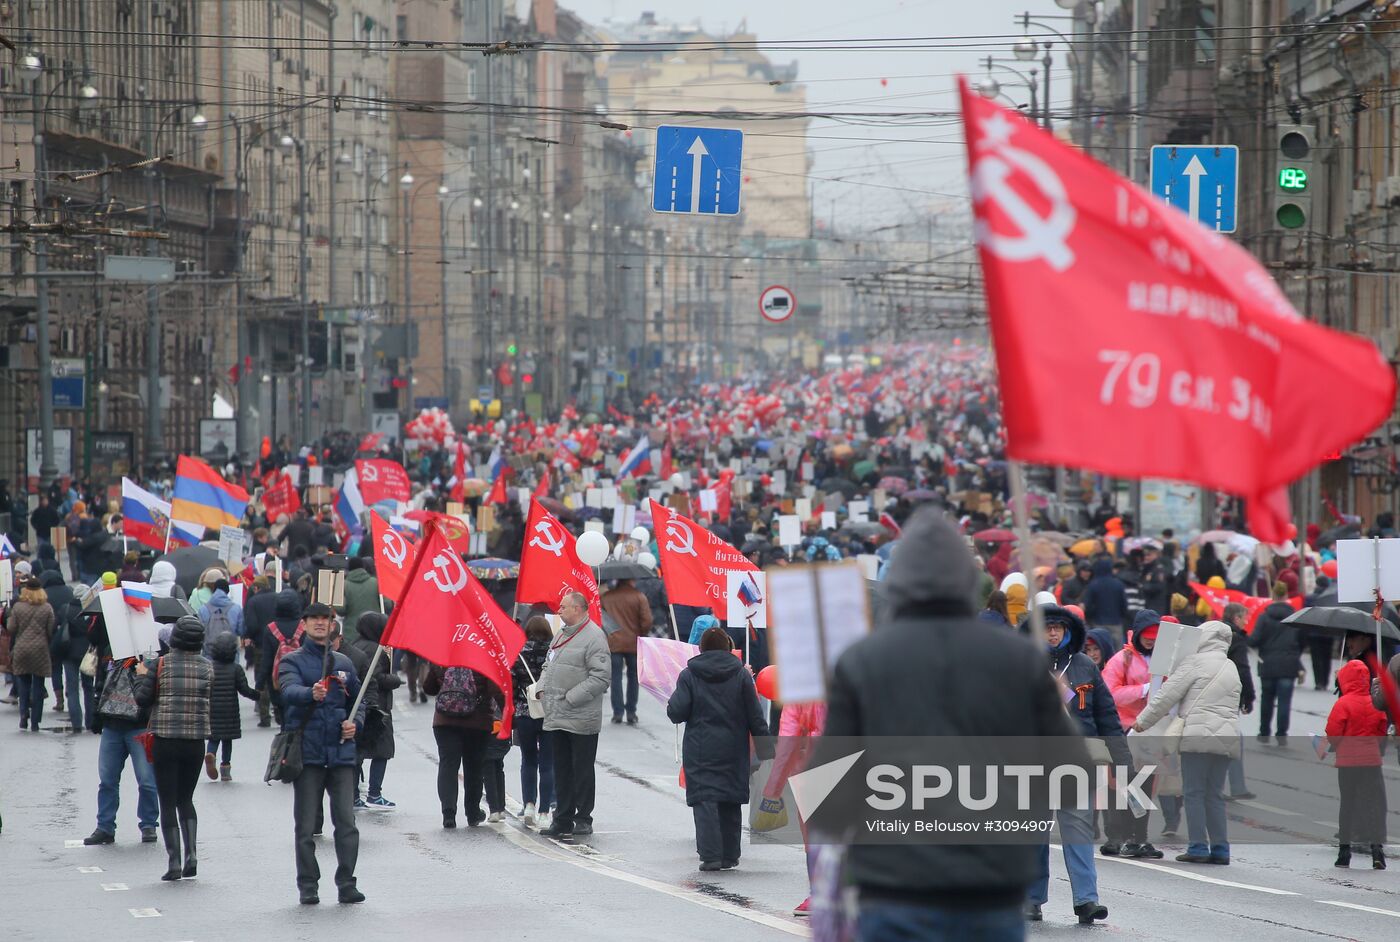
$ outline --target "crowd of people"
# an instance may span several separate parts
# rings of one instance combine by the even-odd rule
[[[143,842],[165,842],[168,881],[198,876],[197,781],[241,778],[242,699],[259,725],[297,734],[300,768],[293,771],[296,888],[304,905],[320,902],[315,842],[329,796],[339,902],[358,903],[356,812],[396,808],[384,792],[395,750],[394,691],[432,707],[442,827],[500,822],[506,815],[506,754],[519,748],[522,822],[550,839],[576,840],[594,833],[597,751],[604,722],[638,724],[638,638],[670,636],[697,646],[665,710],[684,729],[682,763],[701,872],[737,867],[755,742],[847,736],[1080,736],[1113,765],[1136,765],[1127,732],[1159,732],[1179,719],[1180,748],[1145,785],[1162,810],[1161,841],[1188,834],[1180,863],[1223,866],[1231,861],[1225,801],[1247,797],[1239,716],[1258,710],[1259,740],[1287,748],[1292,692],[1309,654],[1314,684],[1340,693],[1326,729],[1335,742],[1341,804],[1339,867],[1358,845],[1385,867],[1380,741],[1389,726],[1368,653],[1400,678],[1400,659],[1364,633],[1345,634],[1334,678],[1335,639],[1287,622],[1297,604],[1336,604],[1330,537],[1312,528],[1284,547],[1266,547],[1234,530],[1194,539],[1136,534],[1131,516],[1105,503],[1077,519],[1062,505],[1043,500],[1033,510],[1033,566],[1009,532],[1010,492],[995,388],[985,353],[903,349],[882,366],[783,381],[774,390],[719,385],[603,418],[568,411],[549,425],[522,417],[453,430],[449,422],[420,422],[412,445],[339,435],[299,449],[268,442],[258,460],[225,473],[253,484],[290,464],[343,475],[356,457],[401,457],[413,481],[411,497],[382,512],[399,520],[483,506],[489,481],[466,476],[500,458],[513,485],[534,490],[574,534],[606,515],[584,493],[618,472],[618,457],[648,440],[650,469],[615,482],[617,499],[638,507],[658,484],[686,497],[698,521],[760,568],[867,558],[877,590],[873,633],[840,657],[825,704],[795,704],[766,714],[753,678],[770,660],[764,632],[723,627],[714,609],[669,604],[649,516],[615,535],[619,553],[642,572],[606,581],[597,625],[585,595],[565,592],[556,605],[515,605],[515,570],[486,584],[525,632],[510,699],[482,673],[379,648],[394,601],[381,593],[371,541],[328,504],[273,514],[255,497],[241,522],[249,537],[242,565],[212,564],[183,580],[168,557],[123,545],[120,512],[103,481],[55,486],[9,516],[16,591],[4,607],[0,654],[22,730],[40,731],[51,681],[65,731],[99,734],[96,826],[85,845],[116,841],[122,770],[130,761],[138,784],[136,823]],[[1049,903],[1049,842],[1036,845],[852,845],[847,877],[860,890],[862,938],[1012,938]],[[1075,916],[1086,925],[1109,917],[1098,890],[1094,853],[1161,860],[1145,814],[1066,808],[1056,814]],[[181,604],[153,657],[115,658],[94,594],[130,581]],[[528,538],[521,502],[508,499],[491,516],[484,556],[516,562]],[[1168,673],[1150,669],[1163,624],[1199,627],[1200,645]],[[754,815],[778,815],[784,783],[801,763],[785,752]],[[801,501],[811,505],[797,544],[782,542],[780,521]],[[333,608],[318,598],[319,573],[344,569],[343,596]],[[995,665],[997,698],[985,698],[979,665]],[[153,472],[144,483],[168,495],[171,482]],[[1220,601],[1231,591],[1267,605]],[[978,649],[977,665],[948,652]]]

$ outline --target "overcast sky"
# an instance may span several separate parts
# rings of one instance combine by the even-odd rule
[[[686,23],[697,20],[709,32],[732,31],[746,18],[748,30],[761,40],[840,40],[901,37],[948,37],[948,43],[979,44],[956,37],[996,36],[1007,42],[1022,31],[1015,19],[1022,11],[1051,15],[1064,13],[1050,0],[870,0],[866,4],[834,0],[560,0],[593,24],[608,20],[635,21],[644,10],[654,11],[659,20]],[[845,228],[871,228],[898,216],[909,217],[965,192],[965,159],[959,127],[943,118],[919,119],[915,127],[850,127],[827,121],[813,123],[808,146],[815,156],[816,219]],[[979,61],[988,54],[985,41],[979,48],[902,51],[879,50],[767,51],[777,63],[799,62],[799,81],[806,86],[809,111],[949,111],[955,109],[954,76],[961,71],[974,78],[985,73]],[[1052,79],[1057,104],[1069,90],[1068,73],[1057,59]],[[1019,102],[1028,98],[1024,88],[1007,87],[1006,91]],[[1002,71],[998,77],[1011,84],[1018,79]],[[1009,49],[998,55],[1011,59]]]

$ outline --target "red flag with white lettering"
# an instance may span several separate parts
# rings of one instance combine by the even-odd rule
[[[537,603],[546,605],[551,612],[557,612],[560,599],[569,592],[578,591],[589,600],[589,616],[597,626],[602,624],[601,603],[597,584],[592,568],[579,561],[576,549],[576,538],[536,500],[532,500],[524,537],[525,541],[521,554],[520,573],[516,589],[516,600],[521,603]]]
[[[397,602],[416,558],[416,543],[406,535],[392,527],[376,513],[371,513],[371,537],[373,541],[376,577],[378,582],[379,593],[389,600]]]
[[[467,667],[485,676],[504,693],[504,702],[499,738],[508,740],[514,711],[511,668],[525,642],[523,631],[493,600],[438,528],[437,520],[427,523],[418,555],[407,578],[406,587],[385,629],[380,643],[388,647],[411,651],[441,667]]]
[[[975,224],[1004,405],[1009,456],[1026,462],[1088,468],[1117,476],[1184,480],[1247,497],[1250,531],[1265,542],[1283,542],[1287,523],[1286,485],[1319,463],[1322,455],[1362,438],[1386,420],[1395,402],[1395,374],[1371,342],[1304,321],[1264,268],[1243,247],[1203,226],[1016,114],[974,93],[960,81]]]
[[[669,602],[677,604],[723,608],[727,591],[727,574],[732,571],[759,572],[759,568],[752,563],[737,549],[686,517],[652,500],[650,505],[662,576]]]
[[[411,493],[408,475],[404,468],[396,462],[386,459],[356,460],[355,466],[360,492],[366,505],[372,505],[386,499],[409,501]]]
[[[277,471],[269,474],[264,480],[265,490],[261,498],[268,521],[275,521],[280,515],[285,514],[289,516],[302,507],[300,496],[289,475],[283,471]]]

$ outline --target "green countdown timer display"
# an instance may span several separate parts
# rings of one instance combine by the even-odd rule
[[[1300,168],[1290,167],[1283,167],[1279,171],[1278,183],[1281,190],[1294,192],[1306,190],[1308,185],[1308,176],[1307,171]]]

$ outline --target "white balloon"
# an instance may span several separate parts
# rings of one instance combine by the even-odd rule
[[[673,487],[679,490],[684,488],[685,480],[681,473],[678,472],[671,475],[670,482]]]
[[[645,545],[650,543],[650,533],[645,527],[637,526],[630,534],[630,539],[641,544]]]
[[[607,560],[609,553],[608,539],[602,534],[596,531],[587,531],[578,538],[576,546],[578,557],[585,565],[597,567]]]
[[[657,565],[657,561],[655,556],[649,552],[643,552],[638,555],[636,562],[649,570],[655,571]]]

